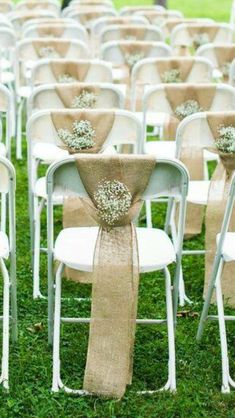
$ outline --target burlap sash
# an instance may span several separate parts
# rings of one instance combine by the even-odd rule
[[[166,85],[167,97],[174,111],[178,105],[188,100],[196,100],[205,112],[210,109],[213,101],[216,89],[216,86],[209,84],[211,85],[204,84],[206,85],[186,85],[182,86],[178,85],[173,85],[168,88]],[[189,171],[191,180],[203,180],[204,176],[204,165],[203,150],[200,146],[200,141],[195,142],[194,146],[188,145],[187,140],[182,141],[179,159],[185,164]],[[186,239],[201,233],[204,214],[204,206],[188,203],[187,207],[185,229],[185,237]],[[176,118],[174,116],[172,120],[169,118],[168,124],[166,132],[166,137],[171,138],[175,138],[175,136],[169,136],[177,133],[174,131],[177,126]],[[178,118],[178,124],[181,122]]]
[[[121,39],[126,39],[129,37],[133,37],[137,40],[144,40],[146,32],[146,30],[144,26],[143,27],[139,25],[120,25],[119,29],[120,33]]]
[[[37,27],[37,31],[40,37],[61,37],[63,34],[65,30],[65,26],[62,24],[55,25],[51,25],[47,24],[49,25],[40,25]]]
[[[60,40],[60,43],[59,41],[54,39],[48,38],[49,39],[45,39],[34,41],[32,41],[32,44],[35,51],[39,58],[42,58],[40,50],[43,48],[52,47],[58,57],[62,57],[62,58],[66,55],[71,43],[70,41]]]
[[[54,76],[57,81],[59,81],[60,76],[61,76],[65,74],[70,76],[74,78],[75,80],[80,81],[84,81],[86,77],[90,67],[90,63],[88,62],[79,62],[79,65],[77,62],[71,61],[67,61],[63,62],[54,60],[56,61],[50,61],[50,66]]]
[[[223,74],[224,81],[228,82],[229,76],[229,74],[224,74],[223,71],[223,66],[227,64],[231,64],[232,62],[235,58],[235,45],[226,45],[222,46],[214,46],[214,51],[218,64],[219,68]]]
[[[42,2],[32,1],[33,2],[27,1],[25,4],[26,9],[32,10],[33,9],[48,9],[50,5],[49,3],[45,1]]]
[[[95,9],[96,7],[92,8],[94,9],[93,11],[89,10],[90,11],[84,11],[80,9],[80,11],[83,13],[79,14],[79,18],[80,22],[86,26],[87,25],[92,21],[96,19],[97,19],[102,16],[103,12],[102,12],[99,10],[96,11]]]
[[[164,74],[166,71],[177,70],[178,70],[180,74],[179,76],[182,82],[186,81],[191,71],[195,61],[193,58],[187,57],[189,58],[183,58],[179,59],[175,58],[171,59],[163,60],[160,59],[156,61],[156,66],[158,71],[161,78],[161,81],[164,82]]]
[[[219,28],[219,26],[217,25],[210,24],[208,25],[196,25],[188,26],[187,29],[188,33],[193,39],[195,35],[207,34],[209,39],[209,42],[213,42],[218,32]],[[193,46],[198,49],[198,45],[195,45],[195,42],[193,42]]]
[[[100,88],[96,86],[82,83],[69,83],[71,84],[61,85],[56,85],[55,89],[57,94],[59,97],[65,108],[73,108],[73,101],[75,97],[80,96],[85,90],[85,92],[94,93],[95,95],[99,95],[100,93]]]
[[[231,180],[235,170],[235,156],[220,154],[220,160],[213,174],[210,185],[207,209],[206,212],[206,256],[205,275],[204,296],[206,293],[211,274],[216,248],[216,235],[220,232],[228,196]],[[235,306],[235,286],[234,282],[235,272],[235,262],[226,263],[222,275],[222,286],[224,298],[230,305]],[[235,126],[235,113],[226,112],[222,115],[208,115],[207,118],[208,124],[215,140],[218,138],[218,129],[221,125],[228,126],[230,125]],[[233,210],[230,223],[229,230],[235,231],[235,210]],[[218,153],[216,146],[213,149]]]
[[[55,112],[51,112],[51,117],[56,130],[63,129],[67,129],[70,131],[74,121],[86,120],[90,121],[96,134],[95,141],[95,146],[91,148],[79,151],[79,154],[84,153],[97,153],[102,152],[104,144],[113,126],[115,116],[113,112],[89,111],[75,111],[67,113]],[[94,220],[84,208],[80,198],[76,197],[68,197],[64,199],[63,210],[63,227],[66,228],[77,226],[96,226],[97,224]],[[72,269],[66,267],[65,272],[67,278],[76,281],[87,283],[92,282],[92,274],[86,273],[80,273],[76,270]],[[60,141],[58,144],[62,149],[66,149],[71,155],[75,152]]]
[[[174,28],[178,25],[184,23],[186,23],[185,19],[181,18],[169,18],[164,24],[164,28],[166,27],[167,30],[170,34]]]
[[[84,156],[76,161],[79,174],[90,198],[83,203],[88,206],[90,212],[100,226],[94,257],[91,318],[87,358],[83,388],[91,393],[108,397],[120,398],[125,394],[126,385],[131,383],[132,377],[133,350],[135,334],[135,323],[137,312],[138,288],[139,277],[138,252],[135,228],[132,223],[138,216],[142,203],[141,198],[146,188],[155,165],[155,159],[149,156],[117,157],[102,156],[102,164],[98,164],[95,156]],[[117,180],[126,185],[132,196],[132,204],[127,215],[118,220],[113,229],[107,231],[107,225],[99,217],[94,196],[98,186],[104,179],[108,181]]]
[[[151,24],[155,25],[159,25],[168,18],[169,14],[167,11],[163,12],[153,11],[146,11],[140,14],[145,17],[149,22]]]

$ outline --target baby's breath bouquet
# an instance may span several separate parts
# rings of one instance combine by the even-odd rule
[[[235,127],[231,125],[227,126],[221,125],[218,129],[218,131],[219,137],[216,139],[215,144],[219,152],[223,153],[224,154],[235,154]]]
[[[199,48],[201,46],[210,42],[210,41],[209,37],[207,33],[197,33],[199,34],[195,34],[193,38],[193,41],[195,48]]]
[[[163,73],[162,76],[163,83],[178,83],[182,82],[182,79],[180,77],[180,71],[177,69],[170,69],[172,70],[168,70]]]
[[[95,144],[94,137],[95,139],[95,131],[92,126],[91,122],[86,120],[82,120],[73,122],[72,127],[72,133],[67,129],[59,129],[57,132],[59,137],[65,145],[67,145],[69,149],[73,152],[78,152],[84,149],[88,149],[92,148]]]
[[[114,226],[115,223],[119,221],[120,218],[127,214],[132,202],[132,196],[129,190],[126,185],[119,181],[115,180],[109,181],[105,179],[99,183],[96,191],[94,194],[94,198],[99,216],[101,219],[103,221],[110,227]]]
[[[220,69],[221,69],[221,71],[224,77],[228,77],[230,72],[231,63],[230,62],[227,62],[223,63],[223,64]]]
[[[176,107],[175,112],[174,112],[176,116],[177,117],[182,120],[183,119],[186,117],[198,112],[202,112],[203,110],[203,109],[196,100],[187,100],[187,101]]]
[[[39,51],[39,56],[42,58],[50,58],[54,57],[54,58],[58,56],[58,55],[55,49],[51,46],[44,46],[46,47],[41,47]]]
[[[129,67],[132,69],[135,64],[139,61],[144,58],[144,54],[140,52],[135,52],[137,53],[131,53],[131,54],[129,53],[125,54],[125,60]]]
[[[87,108],[94,108],[96,104],[97,100],[97,96],[95,93],[87,91],[88,90],[83,90],[80,95],[74,97],[74,98],[72,102],[72,108],[78,108],[76,109]]]
[[[67,73],[65,73],[60,75],[59,75],[58,79],[59,83],[70,83],[78,81],[76,79],[76,78]]]

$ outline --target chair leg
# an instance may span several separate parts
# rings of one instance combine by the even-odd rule
[[[0,259],[1,266],[1,270],[3,275],[4,284],[3,297],[3,329],[2,352],[2,370],[1,379],[4,387],[7,391],[9,388],[9,302],[10,286],[10,282],[8,272],[2,259]]]
[[[168,365],[168,381],[167,385],[171,392],[172,391],[176,391],[176,377],[175,354],[175,340],[174,329],[173,306],[172,298],[171,283],[171,279],[169,271],[166,267],[164,270],[165,274],[166,296],[167,318],[168,341],[169,360]]]
[[[15,342],[18,340],[18,325],[17,304],[17,293],[16,272],[16,257],[15,252],[12,248],[11,259],[10,275],[11,303],[11,315],[12,319],[11,323],[12,335],[12,341]]]
[[[40,241],[41,213],[44,206],[45,200],[41,199],[40,203],[38,203],[38,199],[36,196],[34,199],[34,247],[33,268],[33,298],[36,299],[42,297],[40,290]]]
[[[25,102],[24,98],[20,100],[17,111],[17,118],[16,137],[16,155],[17,159],[22,159],[22,119],[24,103]]]
[[[61,321],[60,317],[61,313],[61,274],[63,270],[63,264],[60,264],[57,270],[56,276],[55,291],[55,299],[54,320],[53,343],[53,369],[52,388],[52,392],[58,392],[60,387],[60,331],[60,325]]]
[[[147,228],[152,228],[152,221],[151,206],[151,201],[147,200],[146,200],[145,204],[146,208],[146,216]]]
[[[2,193],[1,196],[1,231],[6,232],[6,209],[7,199],[7,195],[4,193]]]

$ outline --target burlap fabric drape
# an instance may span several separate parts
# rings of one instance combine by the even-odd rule
[[[125,392],[126,385],[131,383],[132,377],[132,363],[137,307],[139,274],[137,242],[135,228],[132,223],[138,216],[142,203],[141,198],[146,188],[155,165],[155,159],[150,156],[132,156],[118,157],[102,156],[102,161],[98,164],[95,156],[84,156],[76,161],[79,174],[90,198],[84,202],[91,214],[100,226],[94,258],[91,319],[87,359],[84,380],[84,389],[92,393],[109,397],[121,398]],[[94,196],[98,186],[104,179],[109,181],[118,180],[126,185],[132,196],[132,203],[127,215],[118,220],[113,229],[107,231],[107,225],[99,217]]]
[[[113,112],[89,111],[75,111],[75,110],[69,113],[55,112],[51,112],[51,117],[56,130],[65,129],[72,130],[72,125],[75,121],[86,120],[90,121],[96,135],[94,148],[84,149],[78,152],[81,153],[98,153],[102,151],[105,142],[113,126],[115,115]],[[76,197],[67,197],[64,199],[63,210],[63,227],[66,228],[77,226],[94,226],[98,224],[94,220],[84,208],[80,198]],[[68,279],[85,283],[90,283],[92,280],[92,275],[88,273],[80,273],[77,271],[66,267],[65,274]],[[58,146],[66,150],[71,154],[76,153],[61,141],[58,141]]]
[[[120,25],[119,29],[120,35],[120,39],[125,39],[129,37],[133,37],[137,39],[135,40],[144,40],[146,32],[146,30],[144,26],[136,25],[131,24],[130,26],[122,25]]]
[[[206,252],[205,275],[204,296],[206,293],[211,274],[216,248],[216,235],[220,232],[228,196],[231,180],[235,170],[235,156],[233,155],[220,154],[220,160],[213,174],[210,185],[206,215]],[[235,274],[235,263],[233,261],[225,264],[222,276],[222,289],[225,300],[232,306],[235,306],[235,284],[234,280]],[[227,126],[231,125],[235,127],[235,112],[231,113],[227,112],[222,115],[208,115],[207,118],[208,124],[215,140],[218,138],[218,128],[222,125]],[[233,210],[229,230],[235,231],[235,210]],[[215,145],[214,148],[210,148],[210,150],[218,151]]]
[[[176,107],[188,100],[194,100],[198,102],[201,108],[205,111],[210,110],[216,90],[216,86],[212,85],[178,85],[165,86],[167,98],[174,113]],[[189,171],[191,180],[203,180],[204,176],[203,149],[200,145],[200,137],[194,145],[189,147],[187,142],[187,138],[183,138],[181,145],[179,159],[185,164]],[[188,203],[187,208],[185,228],[185,238],[189,238],[193,236],[201,233],[204,214],[204,207],[190,203]],[[175,138],[177,126],[181,121],[174,116],[174,117],[169,116],[168,120],[164,129],[164,138],[169,140]]]
[[[79,81],[83,81],[85,80],[90,67],[90,63],[88,62],[79,62],[79,64],[73,61],[69,61],[63,62],[54,60],[50,62],[50,66],[53,74],[56,80],[59,81],[60,77],[61,76],[65,74],[70,76],[74,78],[75,80]]]
[[[96,86],[87,84],[69,83],[71,84],[61,85],[56,85],[55,90],[59,97],[65,108],[73,108],[73,102],[74,98],[81,95],[84,91],[89,93],[93,93],[98,96],[100,93],[100,88]]]
[[[156,61],[156,67],[161,78],[162,83],[164,83],[164,74],[166,71],[177,70],[179,71],[179,77],[182,82],[186,82],[189,75],[195,62],[193,58],[187,57],[189,58],[183,58],[179,59],[175,58],[164,60],[160,59]]]
[[[63,34],[65,30],[65,26],[62,24],[55,25],[51,25],[47,24],[48,25],[39,25],[37,29],[37,31],[40,37],[61,37]]]
[[[169,14],[167,11],[163,12],[151,11],[146,11],[141,14],[148,20],[150,24],[156,25],[160,25],[162,22],[168,18]]]
[[[209,38],[209,42],[213,42],[218,32],[219,28],[219,26],[215,24],[211,24],[207,25],[192,25],[187,27],[187,30],[189,34],[192,39],[197,35],[207,34],[208,38]],[[195,44],[195,42],[193,42],[193,46],[198,49],[198,45]]]
[[[41,52],[42,48],[52,48],[55,52],[58,57],[65,57],[71,44],[71,42],[70,41],[60,40],[60,43],[56,40],[50,38],[44,39],[46,38],[41,38],[43,39],[39,41],[32,41],[32,44],[35,51],[39,58],[42,58]]]
[[[223,73],[223,69],[224,65],[229,64],[233,63],[232,62],[235,58],[235,47],[234,45],[218,46],[215,45],[214,47],[214,51],[218,64],[219,68],[222,72],[223,74],[223,78],[225,82],[228,82],[229,78],[229,74],[225,74]]]

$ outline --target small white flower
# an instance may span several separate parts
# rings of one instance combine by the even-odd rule
[[[223,125],[218,128],[219,137],[215,142],[216,146],[218,150],[224,153],[230,154],[234,154],[235,152],[235,127],[230,125],[231,126],[225,126]]]
[[[55,49],[51,46],[44,46],[46,47],[41,47],[39,51],[39,56],[42,58],[53,57],[57,57],[58,55]]]
[[[170,69],[172,70],[168,70],[163,73],[162,76],[163,83],[178,83],[182,82],[182,79],[180,77],[180,71],[177,69]]]
[[[64,74],[59,75],[58,79],[59,83],[71,83],[77,81],[76,78],[75,78],[69,74],[68,73],[64,73]]]
[[[97,100],[97,95],[92,92],[89,92],[85,90],[83,90],[81,94],[79,96],[75,96],[72,102],[72,108],[79,108],[77,109],[84,108],[94,108],[96,104]]]
[[[203,108],[201,108],[198,102],[194,100],[187,100],[187,101],[176,107],[175,112],[174,112],[177,117],[182,120],[183,119],[186,117],[198,112],[202,112],[203,110]]]
[[[90,121],[84,120],[76,121],[72,124],[72,133],[67,129],[59,129],[57,132],[59,137],[72,151],[76,152],[84,149],[88,149],[92,148],[95,144],[94,137],[95,139],[95,131],[91,125]]]
[[[193,42],[196,48],[200,47],[201,46],[210,42],[210,41],[209,37],[207,33],[197,33],[199,34],[195,34],[193,38]]]
[[[104,180],[99,183],[97,190],[94,194],[94,198],[100,218],[109,226],[111,227],[122,217],[127,214],[132,202],[132,196],[126,185],[119,181],[115,180],[112,181]]]
[[[139,52],[130,54],[129,53],[125,54],[125,60],[129,67],[131,68],[139,61],[144,58],[144,54],[140,52],[138,53]]]

